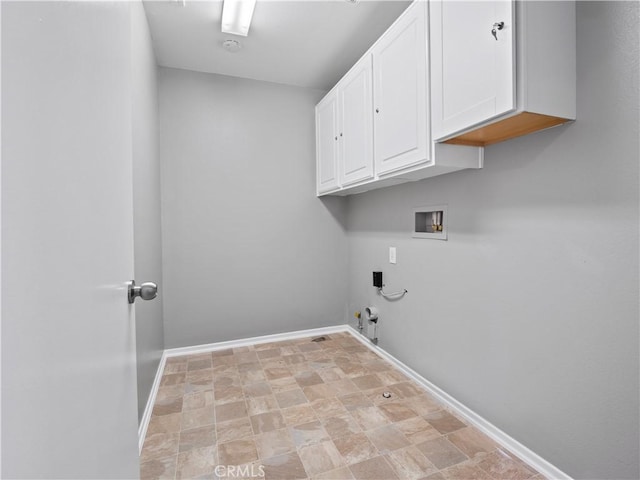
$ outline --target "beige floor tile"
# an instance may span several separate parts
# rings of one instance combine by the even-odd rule
[[[355,480],[349,468],[347,467],[342,467],[337,469],[311,476],[311,480]]]
[[[185,384],[185,393],[196,392],[194,391],[213,390],[213,371],[210,369],[206,369],[204,370],[198,370],[187,372],[187,376]]]
[[[273,380],[269,381],[273,392],[276,393],[282,392],[293,389],[301,388],[293,376],[291,377],[287,377]]]
[[[210,356],[214,359],[214,362],[216,358],[228,356],[232,356],[234,352],[233,353],[233,349],[228,348],[230,349],[225,349],[213,351]]]
[[[187,363],[175,363],[173,364],[166,364],[164,369],[163,371],[163,375],[169,374],[182,373],[187,371]]]
[[[366,432],[367,436],[370,440],[382,454],[384,454],[409,446],[410,443],[399,428],[394,425],[386,425]]]
[[[329,386],[324,383],[302,388],[305,395],[309,402],[313,402],[317,400],[334,398],[335,394]]]
[[[405,405],[415,411],[419,416],[424,416],[437,411],[441,409],[441,405],[436,402],[430,395],[424,394],[413,396],[401,400]]]
[[[444,469],[462,462],[469,458],[459,450],[450,442],[445,437],[439,437],[416,445],[419,450],[439,469]]]
[[[218,423],[216,426],[217,439],[218,443],[225,443],[233,440],[237,440],[249,438],[253,437],[253,430],[248,416],[243,418],[229,421],[230,422]]]
[[[421,417],[415,417],[396,423],[395,424],[403,433],[412,444],[418,444],[441,436],[441,434],[431,425]]]
[[[278,411],[273,411],[264,413],[256,415],[250,417],[254,433],[255,435],[286,427],[282,414]]]
[[[466,427],[448,435],[447,436],[448,440],[452,442],[455,446],[470,458],[480,457],[496,450],[497,446],[493,441],[472,427]]]
[[[223,422],[239,418],[242,418],[248,415],[247,409],[244,400],[242,401],[234,402],[216,406],[215,409],[215,417],[217,422]]]
[[[301,388],[280,392],[275,394],[276,399],[281,409],[309,402],[307,398],[303,392]]]
[[[198,448],[206,447],[215,445],[216,441],[216,429],[214,424],[189,430],[184,430],[180,432],[179,447],[179,452],[182,452]]]
[[[296,452],[292,452],[290,453],[281,455],[262,460],[265,474],[265,480],[302,480],[308,477],[301,460]]]
[[[214,372],[214,389],[218,389],[221,388],[234,386],[235,387],[241,387],[242,385],[238,374],[224,373],[217,375]]]
[[[266,395],[261,397],[247,398],[246,400],[247,408],[249,415],[256,415],[280,409],[274,395]]]
[[[165,458],[178,453],[179,437],[179,433],[158,433],[146,437],[140,461],[143,463],[157,459]]]
[[[352,473],[357,480],[391,480],[398,479],[398,477],[388,461],[382,456],[378,456],[353,465],[349,467]]]
[[[292,365],[304,363],[306,362],[306,359],[304,355],[300,353],[290,355],[286,355],[282,357],[283,361],[288,365]]]
[[[344,378],[336,381],[329,382],[328,385],[333,392],[335,396],[342,396],[351,394],[359,392],[359,389],[356,385],[350,378]]]
[[[270,368],[264,368],[264,374],[268,380],[273,380],[277,379],[291,376],[291,372],[288,368],[284,367],[274,367]]]
[[[408,381],[408,378],[404,375],[396,370],[386,370],[388,371],[379,372],[377,373],[384,385],[392,385],[394,384]]]
[[[372,401],[362,393],[355,393],[337,397],[343,404],[347,410],[351,410],[368,407],[373,407],[374,405]]]
[[[303,353],[308,352],[320,350],[322,348],[316,343],[302,343],[297,346],[298,350]]]
[[[423,480],[447,480],[442,473],[438,472],[436,473],[431,475],[427,477]],[[462,480],[464,479],[459,479]]]
[[[240,465],[248,463],[258,459],[257,449],[253,439],[242,439],[220,444],[218,444],[218,452],[219,460],[221,465]]]
[[[475,465],[468,461],[441,471],[442,475],[449,480],[495,480],[493,477]]]
[[[324,382],[318,373],[314,371],[308,371],[299,374],[294,377],[296,381],[301,388],[307,387],[324,383]]]
[[[319,421],[314,421],[308,423],[296,425],[289,428],[294,443],[297,447],[301,447],[330,440],[330,437]]]
[[[439,470],[414,446],[409,447],[394,451],[388,454],[387,458],[400,479],[407,480],[417,480],[437,472]]]
[[[184,373],[168,374],[163,375],[161,379],[160,386],[168,386],[180,384],[184,384],[186,377],[186,373],[182,372]]]
[[[213,390],[204,390],[183,395],[183,403],[182,410],[187,411],[214,405],[214,394]]]
[[[236,402],[243,401],[245,397],[243,388],[236,386],[230,386],[226,387],[214,387],[214,392],[215,404],[218,405]]]
[[[244,385],[243,387],[244,393],[246,397],[258,397],[266,395],[273,394],[269,383],[265,382],[256,382],[256,383]]]
[[[466,424],[461,421],[454,416],[443,410],[435,412],[428,415],[424,416],[425,420],[428,422],[442,434],[447,434],[466,427]]]
[[[211,369],[213,365],[212,364],[212,360],[209,354],[206,358],[189,361],[187,365],[187,370],[189,371],[205,369]]]
[[[157,400],[153,408],[153,412],[152,414],[158,417],[174,413],[178,413],[182,412],[182,397],[178,397],[174,398],[169,398],[162,400]]]
[[[322,419],[322,424],[332,439],[335,439],[361,432],[361,428],[355,419],[348,413],[336,416]]]
[[[176,433],[180,431],[181,427],[182,417],[181,413],[172,414],[156,417],[152,416],[149,423],[146,434],[148,436],[158,433]]]
[[[317,373],[325,383],[327,383],[341,380],[342,379],[347,378],[344,372],[340,369],[336,367],[328,368],[320,370]]]
[[[258,453],[260,458],[264,459],[291,452],[297,450],[294,444],[289,431],[287,428],[284,428],[260,434],[255,436],[255,441]]]
[[[343,414],[348,412],[343,403],[336,398],[330,398],[328,399],[321,399],[314,401],[311,405],[316,414],[319,418],[325,418]]]
[[[314,410],[311,405],[307,404],[302,404],[280,410],[287,426],[291,426],[300,424],[307,423],[317,420],[316,414]]]
[[[177,458],[177,454],[160,459],[151,460],[141,464],[140,469],[140,480],[174,480],[176,471]]]
[[[155,401],[161,401],[170,398],[182,397],[184,395],[185,387],[184,383],[180,383],[180,384],[164,386],[161,385],[158,390]]]
[[[378,407],[383,414],[392,422],[397,422],[405,420],[417,416],[416,412],[404,404],[400,402],[391,402],[378,405]]]
[[[300,448],[298,453],[303,463],[305,469],[308,475],[315,475],[329,471],[345,465],[344,460],[334,445],[330,440],[324,442]]]
[[[361,390],[370,390],[376,388],[382,387],[383,384],[379,377],[375,374],[370,374],[368,375],[356,377],[352,379],[353,383]]]
[[[371,373],[367,368],[359,364],[351,363],[344,363],[338,365],[339,367],[346,376],[350,378],[355,378],[365,376]]]
[[[333,440],[334,444],[345,460],[347,464],[353,464],[361,462],[367,459],[375,457],[379,454],[376,448],[364,433],[361,433]]]
[[[537,472],[525,465],[515,457],[499,449],[488,455],[476,464],[493,478],[498,478],[506,480],[521,480],[528,479],[536,475]]]
[[[233,359],[233,357],[223,357],[219,360],[214,361],[213,373],[214,379],[223,376],[239,376],[239,373],[236,364],[226,360],[226,359],[231,358]]]
[[[391,423],[380,411],[377,407],[367,407],[351,410],[351,413],[362,429],[366,431],[390,424]]]
[[[213,473],[216,463],[216,456],[215,447],[211,446],[192,450],[178,454],[177,460],[176,479],[190,479]]]
[[[423,390],[412,383],[412,382],[407,381],[391,385],[389,387],[390,390],[397,395],[403,398],[409,398],[417,395],[424,394]]]
[[[210,425],[215,423],[215,418],[214,407],[210,406],[202,408],[190,410],[182,413],[182,419],[181,430],[187,430],[203,426]]]
[[[239,365],[248,364],[254,364],[259,362],[259,359],[255,351],[245,351],[247,352],[238,353],[234,355],[236,359],[236,363]]]
[[[262,360],[281,356],[281,352],[280,348],[275,347],[277,348],[273,348],[266,350],[261,350],[257,352],[257,355],[260,360]]]

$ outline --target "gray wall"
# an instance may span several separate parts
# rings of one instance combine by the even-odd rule
[[[638,261],[638,137],[638,3],[588,2],[578,5],[578,122],[486,148],[485,170],[463,172],[350,197],[348,207],[350,311],[371,303],[381,310],[380,345],[440,387],[575,478],[639,478]],[[449,204],[449,241],[411,239],[412,206]],[[388,290],[409,289],[405,299],[392,303],[379,298],[371,286],[371,270],[383,269]],[[388,264],[388,246],[397,246],[398,265]]]
[[[340,199],[319,200],[315,197],[314,106],[324,93],[319,91],[222,76],[160,68],[160,146],[162,170],[164,309],[166,347],[176,347],[344,323],[347,287],[346,275],[347,245],[343,224],[344,202]]]
[[[158,110],[157,67],[146,16],[141,2],[131,2],[132,66],[132,102],[134,229],[135,279],[137,283],[152,281],[158,283],[160,290],[160,296],[152,301],[135,301],[136,326],[138,405],[139,419],[143,414],[164,347],[162,300],[162,272],[160,190],[160,164],[158,150],[157,114]]]

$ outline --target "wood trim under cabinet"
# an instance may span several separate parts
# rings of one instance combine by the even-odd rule
[[[541,130],[566,123],[573,120],[564,118],[528,112],[522,112],[518,114],[488,125],[457,136],[443,142],[449,144],[472,146],[485,146],[500,142],[509,139],[521,136]]]

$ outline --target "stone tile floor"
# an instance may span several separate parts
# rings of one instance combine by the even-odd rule
[[[141,456],[141,478],[274,479],[439,480],[544,479],[541,475],[491,440],[446,410],[416,384],[347,333],[328,335],[325,342],[312,342],[310,338],[269,343],[167,359]],[[391,398],[383,398],[383,392],[391,392]]]

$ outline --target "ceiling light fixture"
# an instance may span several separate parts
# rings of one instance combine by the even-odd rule
[[[256,0],[224,0],[223,6],[221,32],[226,33],[243,36],[247,36],[251,22],[255,6]]]

